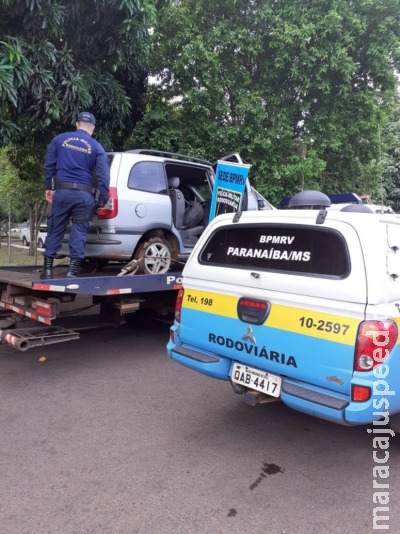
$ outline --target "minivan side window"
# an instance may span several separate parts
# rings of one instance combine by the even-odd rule
[[[162,162],[144,161],[135,164],[130,171],[128,179],[128,188],[154,193],[166,193],[167,191],[166,180]]]
[[[278,225],[244,225],[236,224],[215,230],[201,251],[199,257],[200,263],[217,266],[272,271],[290,274],[300,274],[324,277],[342,278],[348,275],[350,271],[350,263],[349,254],[345,240],[341,234],[335,230],[326,228],[317,228],[310,226]]]

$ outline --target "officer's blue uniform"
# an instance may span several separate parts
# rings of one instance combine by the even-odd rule
[[[61,133],[54,138],[47,147],[44,168],[46,190],[55,190],[51,207],[51,211],[47,226],[48,232],[46,239],[44,255],[49,258],[54,258],[61,246],[67,225],[72,216],[72,224],[69,240],[70,258],[83,259],[90,220],[94,212],[95,204],[93,177],[93,172],[96,168],[98,196],[98,203],[101,207],[107,202],[109,194],[109,168],[104,148],[84,130],[79,129],[74,132]]]

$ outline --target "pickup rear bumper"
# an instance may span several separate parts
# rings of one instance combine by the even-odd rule
[[[340,394],[330,390],[282,377],[282,388],[280,400],[292,409],[326,420],[347,426],[367,424],[379,418],[372,404],[372,399],[364,402],[351,402],[350,395]],[[231,359],[195,350],[191,348],[179,345],[170,340],[167,346],[167,351],[170,357],[183,365],[201,373],[216,379],[230,381]]]

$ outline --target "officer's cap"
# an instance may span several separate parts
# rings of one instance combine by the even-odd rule
[[[94,115],[88,112],[81,112],[78,117],[77,121],[80,122],[88,122],[94,125],[96,124],[96,121]]]

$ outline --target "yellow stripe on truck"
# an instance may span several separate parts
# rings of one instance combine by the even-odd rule
[[[355,318],[288,306],[272,304],[270,312],[264,324],[270,327],[317,338],[349,345],[354,345],[360,320]],[[231,318],[237,319],[237,305],[239,297],[185,288],[185,293],[182,307]]]
[[[222,294],[201,291],[185,288],[184,298],[182,304],[183,307],[189,308],[227,317],[229,317],[237,319],[237,315],[236,308],[238,300],[237,296],[220,295]]]

